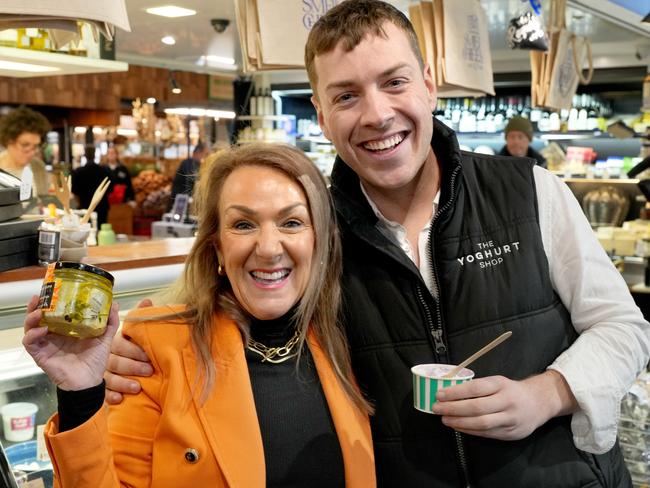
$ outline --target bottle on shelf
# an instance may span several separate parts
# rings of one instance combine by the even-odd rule
[[[258,98],[257,93],[254,88],[251,88],[251,94],[249,104],[249,115],[253,116],[258,115]]]
[[[264,108],[265,115],[274,115],[275,113],[274,106],[274,102],[272,97],[270,88],[267,88],[265,94],[264,101],[265,99],[265,110]]]
[[[517,115],[529,119],[535,128],[541,132],[562,132],[583,130],[587,131],[606,130],[606,119],[612,116],[611,102],[602,99],[598,94],[579,94],[574,97],[570,108],[557,111],[549,111],[539,107],[531,107],[531,97],[522,95],[499,97],[485,97],[473,99],[465,98],[451,98],[439,100],[434,114],[438,120],[459,132],[465,132],[494,133],[503,131],[508,120],[513,116]]]
[[[52,46],[51,41],[47,30],[43,29],[36,29],[35,36],[30,38],[31,42],[31,49],[35,50],[44,51],[52,51]]]
[[[17,34],[16,47],[24,49],[30,49],[31,45],[31,38],[28,31],[32,31],[35,29],[17,28]]]
[[[97,237],[98,245],[110,245],[116,243],[116,235],[110,223],[102,223],[101,228],[99,232]]]

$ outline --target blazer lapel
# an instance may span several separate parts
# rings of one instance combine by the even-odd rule
[[[262,441],[241,335],[233,321],[215,317],[213,327],[213,356],[216,367],[215,383],[205,403],[201,404],[198,392],[192,397],[200,420],[220,468],[230,488],[265,488],[265,465]],[[183,356],[188,383],[192,387],[196,382],[197,360],[190,343],[183,351]]]
[[[348,398],[335,375],[330,362],[327,358],[310,329],[308,336],[308,344],[314,361],[340,444],[344,463],[346,488],[370,488],[376,486],[374,459],[374,455],[368,416],[360,411]]]

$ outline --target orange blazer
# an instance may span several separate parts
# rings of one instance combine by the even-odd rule
[[[58,413],[51,418],[46,427],[46,444],[54,466],[55,486],[67,488],[106,488],[119,486],[168,488],[191,487],[265,488],[265,462],[262,442],[241,335],[233,321],[215,316],[213,351],[217,371],[214,385],[205,403],[200,404],[197,386],[197,360],[191,344],[188,326],[177,322],[134,322],[124,324],[124,332],[145,350],[154,368],[152,377],[139,378],[143,391],[136,395],[126,395],[121,405],[102,408],[84,424],[70,431],[58,433]],[[368,418],[351,403],[340,386],[324,353],[310,333],[308,342],[340,444],[344,463],[346,486],[350,488],[367,488],[376,486],[372,442]],[[129,317],[170,313],[181,308],[160,307],[134,310]]]

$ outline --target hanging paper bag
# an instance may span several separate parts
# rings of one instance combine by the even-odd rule
[[[444,33],[442,68],[443,82],[450,84],[494,95],[493,75],[486,15],[478,0],[442,0]]]
[[[588,83],[593,72],[593,66],[591,61],[590,42],[584,37],[576,36],[563,29],[560,34],[557,51],[552,70],[548,91],[544,105],[554,109],[570,109],[579,82]],[[582,77],[582,71],[581,67],[587,57],[589,59],[590,67],[590,75],[586,78]]]

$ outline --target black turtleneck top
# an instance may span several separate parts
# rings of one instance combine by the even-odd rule
[[[309,348],[305,344],[297,369],[295,356],[279,364],[262,362],[262,356],[246,349],[246,356],[265,454],[267,487],[299,488],[345,487],[343,459],[334,426]],[[252,338],[268,347],[281,347],[291,339],[295,331],[291,318],[294,309],[278,319],[267,321],[252,320],[251,329]]]
[[[246,349],[246,357],[264,448],[267,488],[333,488],[345,486],[344,467],[340,446],[329,410],[309,349],[305,344],[297,369],[295,356],[279,364],[263,362],[261,356]],[[60,432],[73,429],[91,418],[101,407],[104,397],[104,382],[98,386],[80,391],[65,391],[57,389]],[[293,309],[282,317],[268,321],[253,320],[251,327],[252,338],[268,347],[279,347],[285,345],[293,336],[295,329],[292,319]]]

